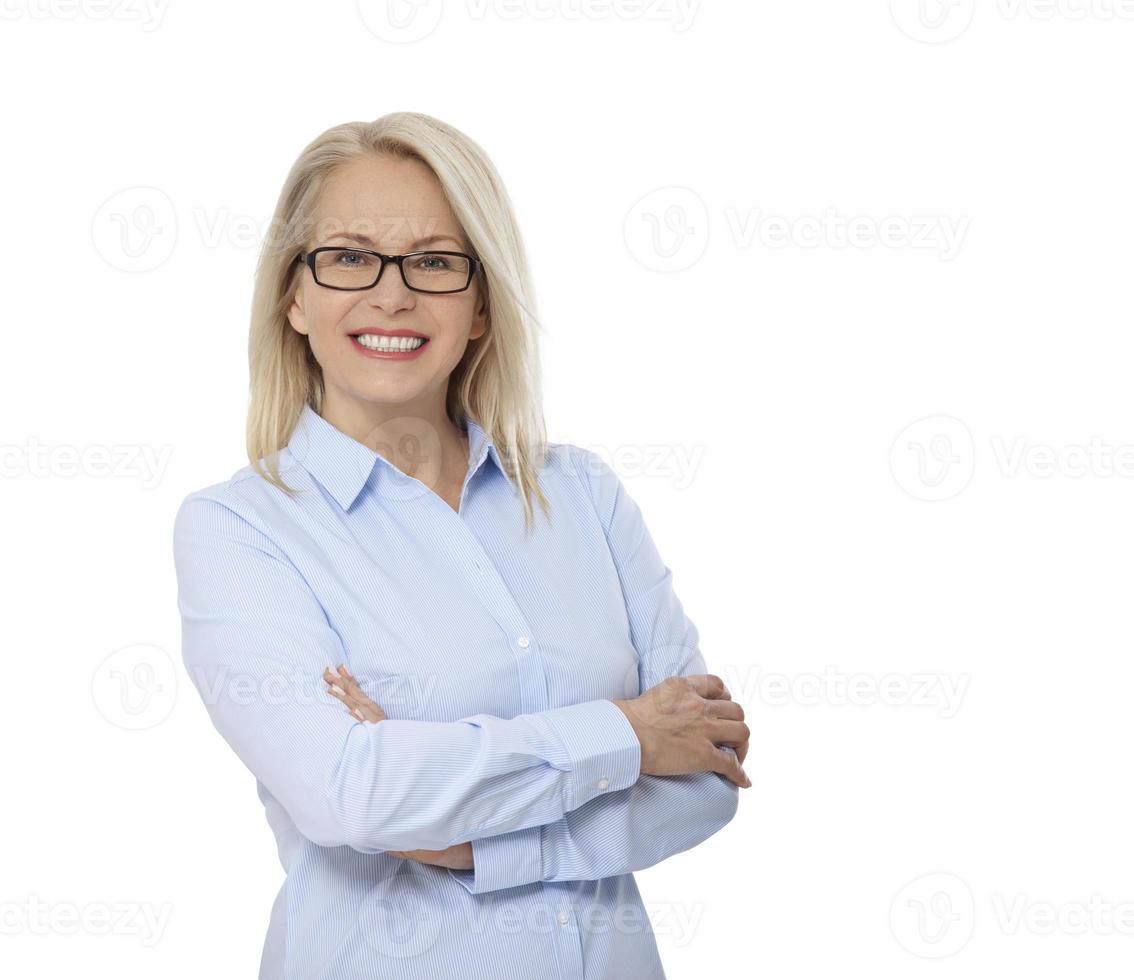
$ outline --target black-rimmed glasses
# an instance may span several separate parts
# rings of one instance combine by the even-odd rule
[[[428,293],[453,293],[467,289],[481,264],[479,260],[462,252],[444,251],[423,251],[397,255],[387,255],[365,249],[323,246],[297,255],[297,261],[303,261],[311,270],[316,283],[327,288],[346,290],[366,290],[376,285],[387,263],[398,265],[404,283],[411,290]]]

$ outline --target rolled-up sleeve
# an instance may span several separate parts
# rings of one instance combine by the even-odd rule
[[[539,881],[590,880],[641,870],[704,841],[731,821],[738,809],[739,787],[716,771],[674,776],[641,775],[631,786],[606,794],[541,827],[525,829],[473,842],[474,870],[449,873],[475,894]],[[581,478],[585,481],[608,542],[623,590],[633,643],[639,658],[639,687],[644,692],[669,676],[709,673],[699,647],[699,633],[674,592],[672,571],[665,565],[646,526],[640,510],[610,466],[592,451],[572,447]],[[719,748],[736,756],[731,745]]]
[[[323,670],[347,661],[342,642],[303,575],[254,516],[240,513],[239,503],[197,492],[184,499],[174,521],[174,554],[182,628],[182,659],[215,728],[247,767],[288,812],[301,834],[320,846],[349,846],[366,854],[387,850],[442,849],[456,843],[540,827],[602,796],[629,788],[639,776],[640,743],[622,712],[609,700],[592,701],[504,719],[481,713],[453,722],[389,719],[373,724],[354,721],[326,691]]]

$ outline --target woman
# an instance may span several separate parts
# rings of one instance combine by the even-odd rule
[[[545,443],[539,400],[535,324],[521,240],[506,192],[484,151],[454,128],[420,113],[395,113],[374,121],[335,126],[306,147],[287,177],[257,273],[250,342],[249,466],[184,498],[173,528],[184,661],[214,725],[253,774],[286,871],[264,942],[260,978],[373,977],[657,978],[665,976],[632,872],[693,846],[723,827],[735,813],[749,733],[741,708],[705,666],[694,625],[685,616],[638,509],[612,470],[595,454],[571,444]]]

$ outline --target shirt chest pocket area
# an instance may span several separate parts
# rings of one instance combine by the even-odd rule
[[[378,639],[358,646],[350,652],[348,666],[366,695],[377,704],[389,718],[438,722],[451,722],[481,712],[507,718],[518,714],[519,690],[514,661],[506,661],[494,646],[482,639],[476,642],[473,649],[464,650],[461,657],[431,655],[429,650],[386,646]],[[502,639],[496,646],[504,647]]]

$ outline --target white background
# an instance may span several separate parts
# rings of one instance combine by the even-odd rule
[[[120,3],[5,0],[0,23],[0,80],[4,84],[2,521],[6,678],[0,696],[5,742],[0,955],[5,976],[253,977],[281,869],[250,775],[213,730],[181,664],[170,528],[180,500],[243,466],[248,314],[256,252],[287,169],[306,142],[333,124],[411,108],[452,122],[486,149],[510,188],[533,265],[540,309],[549,436],[604,453],[641,506],[714,671],[744,704],[753,733],[738,817],[705,844],[638,874],[669,977],[1128,977],[1134,953],[1129,714],[1134,466],[1130,329],[1134,3],[1112,0],[887,3],[464,2],[395,4],[401,31],[381,3]]]

